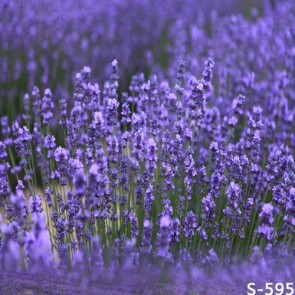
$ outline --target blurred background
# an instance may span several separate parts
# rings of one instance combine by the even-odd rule
[[[132,74],[142,72],[146,74],[154,73],[167,77],[175,75],[175,64],[181,58],[187,59],[193,72],[201,71],[204,61],[208,54],[218,58],[217,52],[219,45],[216,37],[223,23],[230,21],[239,23],[239,16],[243,16],[247,21],[254,22],[261,16],[270,13],[275,7],[274,1],[264,0],[260,1],[228,0],[221,1],[209,0],[205,1],[185,0],[160,1],[154,0],[67,0],[63,1],[33,0],[1,0],[0,5],[0,115],[8,115],[10,121],[21,111],[23,95],[32,91],[34,85],[38,86],[42,92],[46,88],[50,88],[55,99],[65,98],[70,101],[74,75],[85,65],[91,67],[93,79],[101,84],[109,77],[111,70],[110,63],[115,57],[119,62],[121,89],[126,91]],[[210,37],[213,42],[203,42]],[[237,18],[229,20],[234,14]]]

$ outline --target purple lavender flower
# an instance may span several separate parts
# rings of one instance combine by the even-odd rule
[[[180,60],[179,63],[177,73],[177,78],[181,83],[184,79],[184,78],[186,71],[186,64],[184,60]]]
[[[149,174],[151,174],[151,176],[153,176],[153,172],[156,167],[156,163],[158,158],[156,153],[157,149],[156,142],[153,140],[155,139],[150,138],[147,143],[146,150],[146,168]]]
[[[63,98],[59,100],[59,104],[60,118],[61,118],[59,123],[64,127],[65,127],[63,123],[65,122],[67,114],[67,103],[65,99]]]
[[[8,122],[8,118],[9,117],[5,116],[1,118],[1,129],[3,137],[5,138],[9,136],[11,129]]]
[[[145,195],[144,202],[144,209],[145,213],[147,216],[148,217],[150,216],[152,209],[153,203],[155,199],[153,192],[153,187],[154,186],[150,185],[147,190]]]
[[[47,189],[46,187],[45,194],[45,199],[49,207],[52,207],[53,204],[52,199],[52,193],[49,187]]]
[[[128,218],[131,225],[131,229],[132,237],[136,238],[138,236],[139,232],[138,224],[138,220],[133,211],[132,210],[129,214]]]
[[[230,127],[234,127],[237,125],[238,119],[243,113],[242,107],[246,99],[244,95],[240,94],[237,98],[233,100],[232,107],[233,114],[231,118],[228,119],[228,123]]]
[[[241,201],[242,196],[241,193],[242,193],[239,185],[233,182],[231,182],[229,188],[228,186],[227,192],[228,206],[233,208],[236,209],[238,208],[239,204]]]
[[[42,122],[44,125],[48,125],[50,120],[53,116],[54,102],[53,104],[52,94],[50,90],[51,89],[46,89],[44,93],[44,97],[42,99],[41,108],[42,120],[43,118]]]
[[[116,99],[112,98],[109,98],[107,102],[107,111],[108,111],[107,115],[107,119],[109,126],[113,126],[113,125],[117,124],[118,116],[118,111],[119,103]]]
[[[205,69],[203,71],[202,75],[202,79],[204,82],[204,88],[207,92],[209,90],[211,81],[212,81],[213,75],[214,60],[210,57],[206,59],[205,64]]]
[[[195,165],[195,162],[192,155],[192,151],[191,150],[187,150],[187,156],[184,163],[185,165],[185,170],[186,174],[185,178],[186,194],[188,200],[190,200],[192,197],[192,192],[193,184],[194,184],[196,180],[197,172]]]
[[[124,102],[122,105],[122,110],[121,114],[122,116],[121,123],[126,125],[127,124],[131,122],[131,117],[130,119],[131,113],[129,106],[127,102]]]
[[[58,163],[64,163],[68,160],[69,152],[69,151],[64,148],[60,147],[59,147],[55,149],[54,155],[55,161]]]
[[[267,203],[268,204],[264,204],[259,215],[260,219],[261,217],[262,222],[269,223],[267,224],[272,224],[274,220],[273,217],[273,211],[274,207],[271,204]]]
[[[179,242],[180,230],[180,220],[177,218],[173,218],[171,222],[170,231],[171,239],[171,243],[173,244]]]
[[[144,254],[148,254],[151,252],[152,248],[151,242],[152,234],[152,224],[150,220],[144,220],[143,227],[143,236],[141,246],[141,253]]]
[[[212,194],[208,194],[205,198],[202,199],[202,219],[206,222],[212,222],[215,216],[215,208],[216,206],[214,201],[211,195]]]
[[[203,116],[205,111],[206,105],[206,99],[204,87],[204,83],[201,81],[192,81],[191,86],[191,93],[190,106],[192,113],[192,117],[193,119],[200,120]]]
[[[187,214],[187,215],[183,220],[182,229],[186,238],[190,239],[191,237],[195,235],[195,230],[197,227],[197,218],[195,214],[191,211],[190,210]]]
[[[48,149],[55,149],[56,146],[55,141],[55,137],[52,135],[47,135],[45,138],[44,143],[44,147]]]
[[[4,160],[7,156],[6,148],[5,144],[1,141],[0,142],[0,160]]]
[[[75,187],[76,191],[76,194],[81,196],[85,193],[86,185],[86,177],[83,170],[82,169],[78,169],[74,176],[73,183]]]
[[[31,153],[30,144],[32,140],[32,136],[29,132],[28,128],[26,127],[21,128],[17,127],[16,126],[16,131],[17,137],[14,141],[15,147],[17,153],[20,158],[25,158],[25,159],[31,156]]]
[[[37,196],[31,196],[30,200],[30,204],[31,214],[37,213],[41,213],[43,211],[42,206],[41,198],[40,195],[35,195]]]
[[[89,125],[88,130],[88,139],[89,141],[93,141],[95,139],[99,139],[103,138],[104,134],[104,120],[103,116],[101,112],[95,112],[93,116],[93,119],[91,124]]]
[[[159,257],[163,257],[165,260],[170,261],[172,258],[172,256],[169,250],[171,239],[170,233],[169,229],[171,221],[169,216],[165,215],[161,217],[160,222],[160,230],[157,237],[159,249],[158,250],[158,255]]]
[[[274,233],[274,229],[272,225],[274,221],[273,214],[274,207],[271,204],[267,203],[263,205],[260,213],[259,216],[261,220],[262,224],[258,227],[257,231],[260,236],[264,239],[271,241],[273,238]]]
[[[44,146],[47,150],[48,148],[48,158],[53,158],[54,154],[54,151],[56,147],[55,138],[53,135],[47,135],[44,140]]]
[[[17,219],[16,219],[19,224],[19,225],[23,225],[25,220],[27,216],[27,208],[25,196],[23,192],[23,189],[17,188],[16,193],[16,195],[13,195],[13,193],[10,197],[10,200],[14,207],[14,211],[16,216],[17,216]],[[21,180],[20,183],[18,184],[22,184]]]

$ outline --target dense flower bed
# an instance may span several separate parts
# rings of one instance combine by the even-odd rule
[[[169,265],[202,265],[206,267],[219,263],[292,258],[294,254],[295,208],[295,125],[294,121],[295,105],[294,84],[295,30],[294,3],[285,0],[279,5],[265,1],[245,15],[235,14],[242,6],[228,0],[229,11],[225,12],[219,7],[210,11],[205,3],[199,7],[187,0],[178,14],[180,2],[175,1],[154,5],[153,1],[107,1],[97,5],[89,1],[65,1],[62,7],[73,4],[66,14],[58,4],[52,4],[55,10],[46,17],[42,8],[46,1],[28,1],[27,5],[14,1],[4,2],[1,7],[6,16],[1,23],[2,29],[11,21],[10,31],[4,31],[0,38],[3,94],[9,97],[2,107],[0,149],[0,267],[6,269],[30,270],[43,266],[85,271],[93,268],[97,271],[112,264],[120,267],[133,266],[145,268],[150,265],[164,269]],[[25,87],[22,106],[12,112],[8,111]],[[76,74],[72,86],[71,75],[81,65],[82,70]],[[122,15],[128,16],[128,23],[123,21]],[[43,31],[47,33],[40,46]],[[176,20],[171,20],[171,15],[177,15]],[[106,69],[107,60],[113,60]],[[93,66],[82,67],[87,62]]]

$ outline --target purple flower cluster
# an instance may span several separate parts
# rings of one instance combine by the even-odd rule
[[[149,11],[155,1],[113,1],[96,6],[92,0],[75,2],[67,0],[60,7],[73,9],[64,15],[68,25],[54,14],[46,17],[34,6],[31,11],[25,3],[24,23],[18,27],[13,18],[13,26],[18,36],[27,27],[36,11],[37,24],[32,24],[25,44],[13,39],[10,45],[7,33],[0,37],[4,50],[28,50],[29,87],[34,89],[23,97],[23,114],[12,117],[1,116],[0,153],[0,264],[6,267],[30,268],[37,263],[82,269],[92,266],[101,267],[112,249],[115,264],[133,263],[138,266],[145,263],[147,257],[156,258],[165,265],[177,260],[213,264],[220,259],[225,261],[253,257],[258,254],[294,255],[295,213],[294,114],[295,116],[294,37],[288,28],[294,27],[295,6],[289,1],[283,1],[279,7],[261,6],[248,20],[240,15],[226,16],[221,10],[206,16],[206,4],[197,8],[198,18],[194,21],[196,10],[192,0],[185,0],[182,6],[175,0],[172,5],[160,4],[152,17]],[[93,71],[86,65],[76,74],[72,88],[63,80],[66,91],[45,88],[43,98],[38,88],[32,86],[36,81],[55,89],[60,70],[60,61],[67,72],[81,64],[86,59],[77,57],[77,45],[80,49],[93,51],[90,61],[116,57],[102,75],[106,80],[99,84],[92,82],[92,76],[101,65],[93,63]],[[38,26],[47,26],[53,22],[60,30],[48,29],[48,40],[42,43],[43,51],[52,50],[52,63],[30,45],[39,40],[42,31]],[[131,71],[145,63],[151,65],[151,75],[141,73],[130,76],[126,68]],[[149,45],[167,46],[166,65],[161,65],[164,59],[157,51],[148,52]],[[122,22],[121,14],[135,18],[128,5],[134,2],[138,14],[132,25]],[[9,15],[20,16],[13,0],[4,7]],[[125,35],[132,41],[122,44],[120,54],[109,44],[120,43]],[[184,5],[182,13],[186,16],[173,22],[168,16],[179,10]],[[41,83],[38,79],[36,59],[40,60],[42,69]],[[143,48],[147,61],[135,53]],[[106,34],[99,48],[95,43]],[[81,26],[81,30],[71,30],[73,25]],[[96,27],[98,18],[102,24]],[[74,94],[69,98],[70,88]]]

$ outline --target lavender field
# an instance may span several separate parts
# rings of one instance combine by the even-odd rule
[[[262,288],[267,282],[280,283],[271,293],[258,294],[294,295],[286,284],[295,284],[295,3],[291,0],[223,0],[166,0],[66,0],[62,1],[34,0],[1,0],[0,5],[0,285],[0,294],[189,294],[195,295],[248,294],[247,284],[253,282]]]

